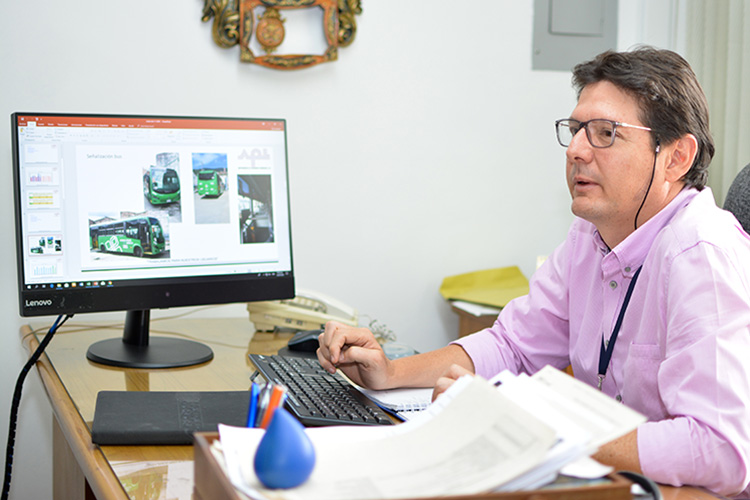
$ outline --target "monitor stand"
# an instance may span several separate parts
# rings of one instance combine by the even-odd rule
[[[163,337],[149,337],[149,330],[150,310],[140,310],[136,311],[127,311],[124,328],[123,337],[103,340],[90,345],[86,357],[91,361],[98,363],[117,367],[154,369],[182,367],[195,365],[209,361],[213,358],[213,352],[208,346],[191,340]]]

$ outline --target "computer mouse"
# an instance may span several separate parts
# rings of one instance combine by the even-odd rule
[[[319,348],[318,336],[324,331],[321,329],[316,329],[314,330],[300,331],[289,340],[288,347],[290,351],[314,352]]]

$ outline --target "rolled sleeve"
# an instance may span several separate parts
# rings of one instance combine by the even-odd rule
[[[575,228],[566,241],[547,259],[530,280],[530,294],[512,300],[503,309],[492,327],[462,338],[452,343],[462,346],[474,363],[476,373],[485,377],[491,377],[505,369],[515,373],[534,373],[548,364],[563,370],[569,363],[570,334],[568,316],[567,274],[570,264],[571,242],[575,237]]]
[[[686,417],[645,423],[638,427],[637,435],[639,459],[644,474],[660,483],[678,486],[689,484],[698,484],[722,495],[736,496],[746,487],[748,479],[743,459],[737,451],[724,437]],[[748,498],[749,491],[745,491],[740,498]]]
[[[486,378],[490,378],[504,369],[509,369],[514,372],[517,372],[516,363],[511,357],[502,356],[503,352],[509,352],[509,348],[503,348],[504,343],[501,332],[502,328],[496,319],[495,324],[491,327],[453,342],[452,343],[462,347],[472,360],[474,365],[476,374]],[[488,355],[488,354],[498,352],[499,356]]]
[[[523,323],[514,318],[525,315],[520,311],[528,310],[528,295],[511,301],[501,313],[492,327],[486,329],[453,342],[463,347],[474,363],[475,373],[488,379],[506,369],[516,374],[523,372],[530,373],[537,371],[528,367],[529,359],[534,359],[535,355],[539,350],[531,332],[514,330],[509,332],[505,325],[509,323]]]

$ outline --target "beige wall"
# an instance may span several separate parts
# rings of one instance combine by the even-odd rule
[[[294,252],[298,286],[320,290],[358,307],[361,313],[388,325],[402,340],[421,350],[439,347],[456,335],[457,321],[437,292],[443,276],[515,263],[529,276],[539,255],[547,255],[562,239],[571,220],[563,173],[563,150],[555,142],[552,122],[570,112],[575,100],[565,72],[531,72],[532,1],[480,0],[470,6],[444,0],[365,0],[355,43],[341,51],[337,62],[295,72],[282,72],[240,63],[238,49],[220,49],[211,41],[210,24],[201,22],[202,0],[43,0],[32,2],[8,1],[0,3],[0,112],[1,228],[0,310],[6,320],[0,352],[0,437],[4,444],[13,383],[25,357],[16,334],[23,320],[17,311],[9,120],[13,111],[36,111],[279,117],[288,119]],[[25,499],[50,497],[50,407],[33,371],[27,382],[19,423],[12,498]],[[647,36],[644,19],[651,18],[643,0],[622,7],[620,41],[626,46]],[[51,317],[33,320],[39,326],[51,324]],[[240,307],[222,310],[244,315]]]

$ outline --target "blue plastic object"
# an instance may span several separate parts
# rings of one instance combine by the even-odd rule
[[[277,408],[274,413],[273,417],[256,451],[254,462],[255,473],[262,484],[269,489],[292,488],[300,485],[308,479],[315,466],[315,450],[302,425],[290,414],[284,408]]]

